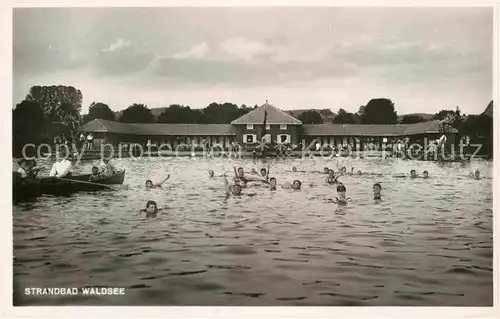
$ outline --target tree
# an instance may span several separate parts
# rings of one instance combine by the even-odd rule
[[[312,110],[307,110],[309,111],[302,112],[298,117],[299,120],[304,124],[323,124],[323,120],[321,114],[316,111]]]
[[[376,99],[371,99],[364,108],[363,114],[360,114],[362,124],[396,124],[398,119],[397,114],[395,110],[394,103],[390,99],[384,98],[380,98]]]
[[[154,117],[150,109],[146,105],[134,103],[124,110],[119,118],[119,122],[132,123],[154,123]]]
[[[99,119],[114,121],[116,120],[114,112],[110,109],[108,105],[100,102],[92,102],[92,103],[89,108],[89,116],[85,118],[90,120],[98,118]]]
[[[350,113],[345,110],[341,108],[338,112],[336,117],[334,118],[332,122],[335,124],[356,124],[356,115],[352,113]]]
[[[426,120],[422,117],[418,115],[408,114],[410,115],[404,115],[401,120],[401,124],[412,124],[416,123],[425,122]]]
[[[175,105],[171,105],[162,112],[158,118],[157,123],[198,123],[203,113],[199,110],[194,110],[187,106],[179,105],[173,104]]]
[[[458,130],[461,130],[465,120],[465,116],[461,114],[462,113],[457,105],[455,111],[451,110],[442,110],[434,115],[433,119],[440,121],[440,130],[444,133],[448,133],[451,127],[452,127]]]
[[[81,91],[71,86],[32,86],[25,100],[38,102],[45,115],[45,118],[52,122],[61,122],[69,131],[72,138],[77,131],[81,118],[80,112],[81,110],[83,97]]]
[[[235,104],[226,102],[226,103],[221,104],[213,102],[209,105],[203,109],[203,115],[201,119],[201,123],[221,124],[228,124],[235,119],[247,113],[250,110],[247,108],[240,108]]]
[[[25,101],[18,103],[12,113],[13,119],[12,117],[13,148],[15,153],[21,151],[23,146],[29,143],[39,144],[39,143],[43,142],[46,137],[46,118],[43,109],[39,103],[35,101]]]

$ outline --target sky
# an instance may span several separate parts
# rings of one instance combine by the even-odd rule
[[[230,102],[240,105],[261,105],[266,101],[284,110],[301,109],[330,109],[336,113],[340,107],[353,113],[373,98],[391,98],[398,114],[419,113],[433,113],[458,106],[467,114],[481,113],[492,98],[493,11],[489,8],[431,8],[321,7],[178,8],[14,8],[13,53],[13,100],[15,104],[23,100],[33,85],[71,85],[81,90],[83,95],[83,113],[88,112],[88,105],[94,101],[108,104],[113,111],[121,110],[134,103],[144,103],[151,108],[179,104],[201,109],[213,102]]]

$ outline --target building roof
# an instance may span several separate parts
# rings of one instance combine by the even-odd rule
[[[136,135],[170,135],[174,136],[185,135],[194,135],[198,136],[209,135],[213,136],[218,135],[222,136],[229,135],[235,135],[235,131],[232,125],[228,124],[186,124],[154,123],[125,123],[99,119],[95,119],[85,125],[79,130],[85,132],[101,132],[125,134]]]
[[[439,122],[435,120],[413,124],[395,124],[389,125],[367,124],[315,124],[303,125],[303,129],[304,135],[315,136],[329,136],[333,135],[340,136],[398,136],[422,134],[426,134],[439,133]],[[455,133],[458,131],[454,129],[451,131]]]
[[[266,103],[244,115],[232,121],[231,124],[262,124],[264,120],[265,112],[267,112],[267,117],[266,124],[282,124],[299,125],[303,123],[291,115],[290,115],[280,110],[266,101]]]

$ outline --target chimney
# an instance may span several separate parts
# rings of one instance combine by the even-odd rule
[[[266,104],[268,104],[268,100],[266,98]]]

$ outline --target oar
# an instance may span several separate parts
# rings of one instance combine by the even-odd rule
[[[91,185],[97,186],[106,187],[113,190],[118,190],[118,189],[113,187],[106,184],[102,184],[85,181],[77,180],[62,178],[57,178],[57,179],[65,181],[69,181],[70,182],[86,184]]]

